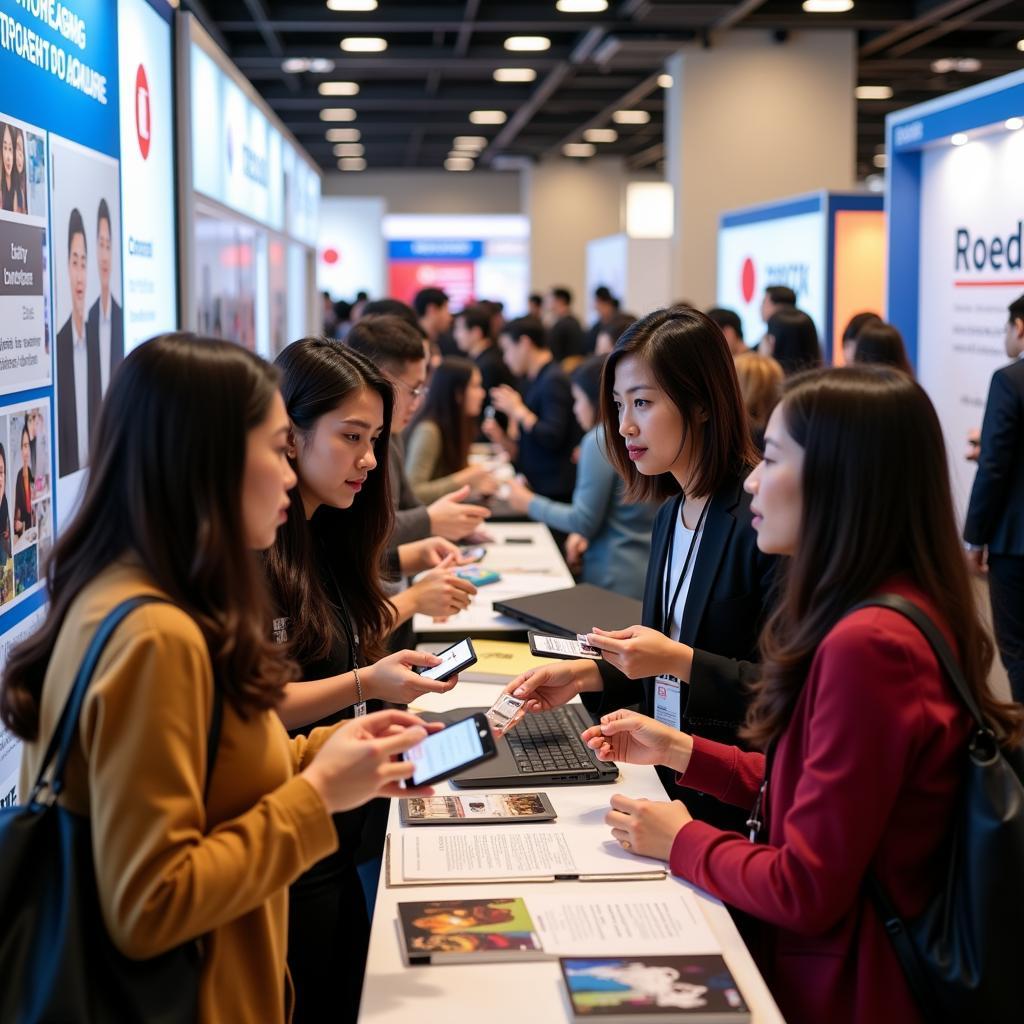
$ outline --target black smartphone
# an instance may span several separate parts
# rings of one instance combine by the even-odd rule
[[[430,735],[420,743],[400,756],[402,760],[413,762],[415,767],[413,776],[402,783],[404,788],[424,786],[451,778],[466,769],[496,757],[497,749],[491,727],[484,714],[478,713],[450,725],[439,732]]]
[[[531,653],[537,657],[561,659],[581,659],[602,660],[603,656],[600,650],[586,643],[586,634],[577,634],[576,639],[543,634],[533,631],[528,631],[528,640]]]
[[[486,548],[482,546],[466,546],[461,548],[460,552],[460,556],[463,561],[479,562],[486,556]]]
[[[477,662],[477,658],[471,639],[466,638],[437,653],[437,657],[442,659],[441,664],[433,667],[419,667],[414,670],[423,677],[438,681],[443,682]]]

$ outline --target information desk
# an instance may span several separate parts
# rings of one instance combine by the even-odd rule
[[[721,946],[722,953],[751,1010],[754,1024],[782,1024],[782,1017],[724,905],[675,878],[658,881],[511,883],[503,885],[473,884],[387,888],[383,871],[376,901],[360,1014],[364,1024],[437,1024],[557,1024],[571,1020],[563,995],[558,961],[405,967],[399,946],[396,924],[398,902],[438,899],[529,897],[532,892],[596,897],[602,891],[616,898],[667,896],[676,888],[690,890]],[[584,824],[602,820],[613,792],[652,799],[666,798],[653,768],[624,765],[619,783],[609,785],[545,788],[559,814],[559,824]],[[490,706],[501,687],[482,683],[460,683],[448,694],[427,694],[415,703],[418,710],[441,711],[462,707]],[[397,802],[392,801],[387,831],[396,835],[400,830]],[[477,830],[516,829],[517,825],[467,826]],[[473,792],[455,790],[441,783],[436,792]]]
[[[492,602],[573,587],[574,581],[547,526],[533,522],[487,524],[483,527],[494,539],[486,545],[487,552],[480,565],[501,574],[502,580],[481,587],[468,608],[443,622],[436,622],[429,616],[418,614],[414,617],[413,628],[420,638],[426,640],[448,637],[458,639],[466,636],[517,639],[525,638],[526,626],[519,621],[494,613]]]

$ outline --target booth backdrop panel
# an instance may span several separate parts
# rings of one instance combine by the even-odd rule
[[[882,298],[885,290],[886,241],[885,234],[885,219],[883,211],[837,210],[834,214],[833,229],[834,233],[833,256],[835,267],[832,284],[832,327],[831,336],[832,362],[836,365],[843,365],[842,332],[852,316],[865,311],[881,314],[883,310]]]

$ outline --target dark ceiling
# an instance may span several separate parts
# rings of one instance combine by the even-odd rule
[[[802,29],[856,29],[859,39],[859,84],[892,86],[892,99],[858,101],[858,178],[871,173],[874,155],[883,142],[885,113],[1024,67],[1024,53],[1016,45],[1024,36],[1024,0],[857,0],[849,13],[828,15],[803,13],[800,0],[750,0],[717,3],[694,0],[612,0],[601,14],[560,14],[553,0],[459,0],[451,2],[380,1],[372,13],[337,12],[320,3],[285,0],[182,0],[182,8],[193,11],[324,170],[335,170],[337,158],[319,114],[323,106],[354,108],[356,120],[333,126],[358,128],[368,167],[441,167],[457,135],[481,135],[488,139],[477,165],[501,167],[511,158],[534,158],[559,153],[564,143],[578,141],[586,127],[616,127],[619,140],[598,145],[598,153],[625,157],[633,168],[656,167],[661,160],[664,94],[657,81],[665,60],[686,40],[714,47],[716,34],[739,28],[771,30],[783,46],[787,32]],[[343,53],[338,45],[343,36],[384,36],[388,49],[379,53]],[[502,47],[507,36],[538,35],[550,37],[550,49],[541,53],[510,53]],[[281,64],[286,58],[327,58],[335,63],[331,73],[285,73]],[[537,78],[528,84],[494,82],[495,68],[533,68]],[[324,97],[317,92],[321,81],[358,82],[357,96]],[[613,125],[610,113],[621,108],[646,110],[651,119],[644,125]],[[468,113],[480,109],[505,111],[504,125],[471,125]],[[977,70],[936,72],[933,61],[970,60]]]

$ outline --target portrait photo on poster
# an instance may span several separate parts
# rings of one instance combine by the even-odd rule
[[[50,192],[54,294],[55,399],[57,408],[58,475],[61,479],[76,473],[87,465],[90,438],[106,388],[124,353],[119,166],[116,160],[52,135],[50,139]]]
[[[0,113],[0,395],[51,384],[50,339],[48,321],[48,266],[46,248],[47,203],[46,141],[44,131]]]

